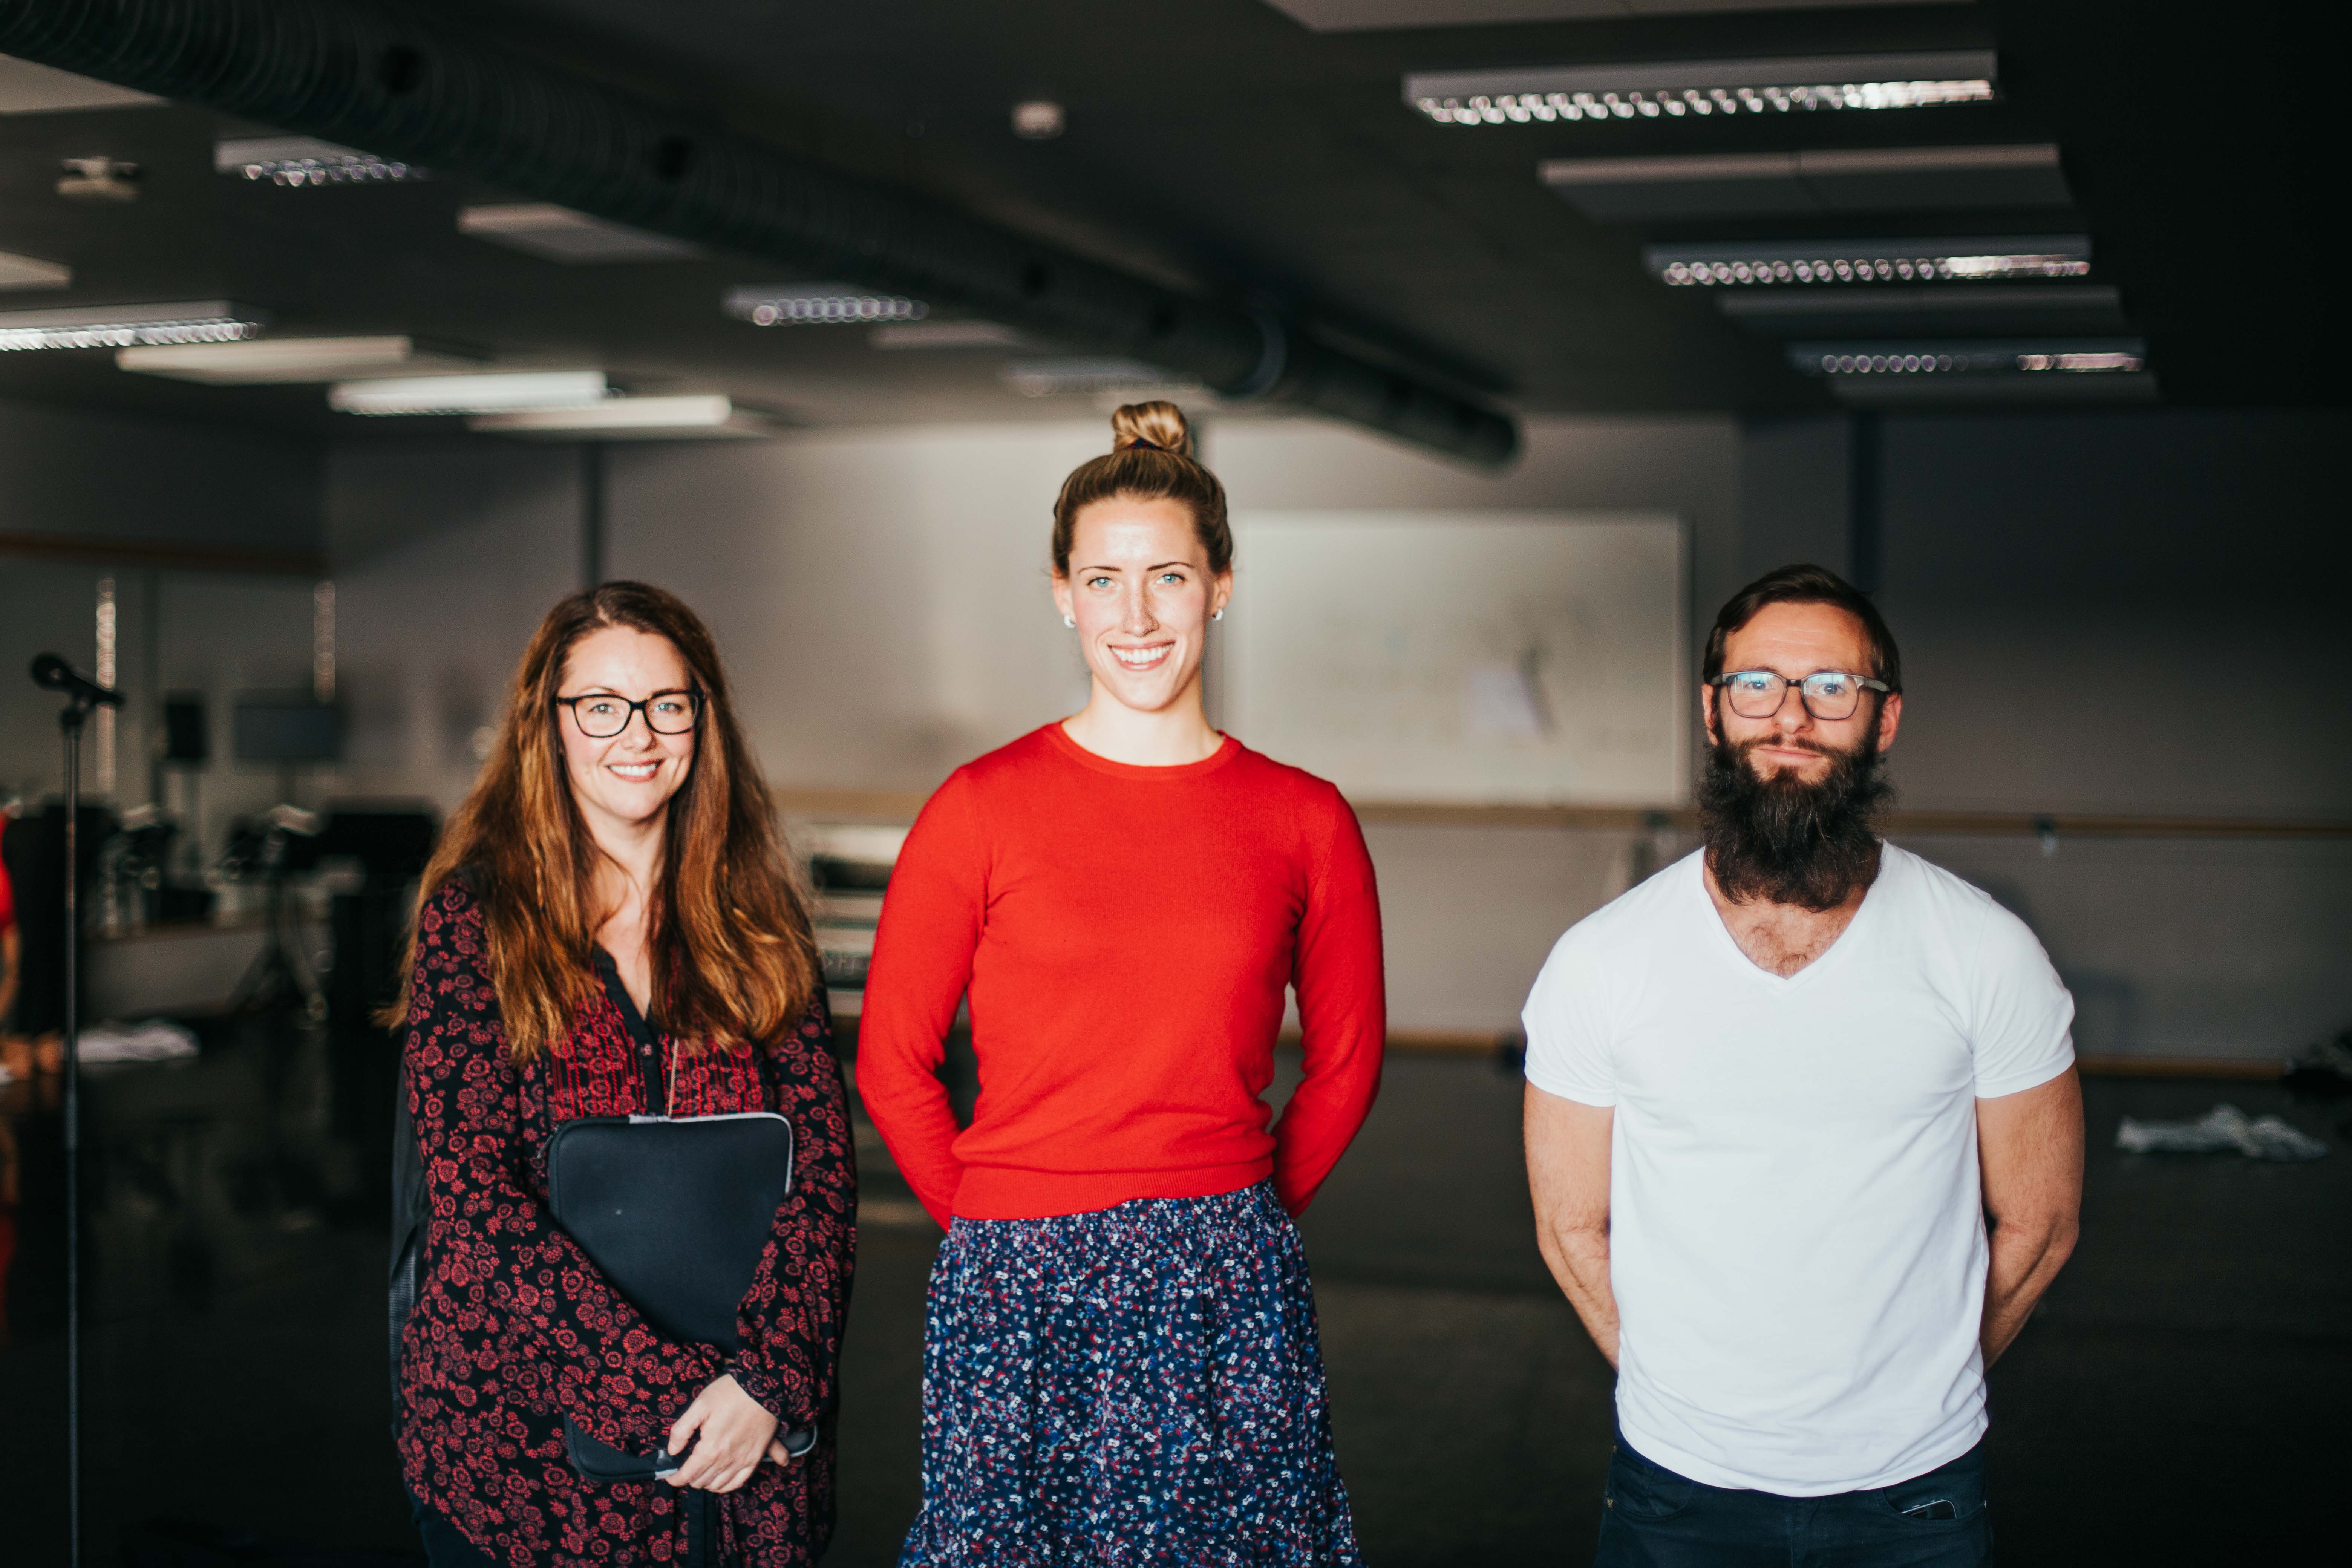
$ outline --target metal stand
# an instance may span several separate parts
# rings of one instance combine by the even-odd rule
[[[82,1459],[81,1332],[79,1264],[79,759],[81,731],[94,705],[77,692],[59,714],[63,748],[65,807],[64,852],[64,935],[63,1088],[62,1107],[66,1204],[65,1302],[67,1343],[68,1565],[79,1568],[82,1558],[81,1463]]]

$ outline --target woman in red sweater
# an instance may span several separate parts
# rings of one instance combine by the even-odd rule
[[[1304,1208],[1360,1127],[1377,1091],[1385,1012],[1373,872],[1354,816],[1333,785],[1255,753],[1205,722],[1200,688],[1205,637],[1232,595],[1232,542],[1222,485],[1189,454],[1189,431],[1171,404],[1119,408],[1113,451],[1070,474],[1054,511],[1054,595],[1093,676],[1087,708],[959,769],[927,804],[895,868],[869,972],[858,1061],[859,1092],[905,1176],[948,1235],[934,1266],[927,1322],[922,1508],[903,1548],[902,1568],[988,1563],[1352,1564],[1360,1562],[1347,1497],[1332,1456],[1313,1301],[1293,1216]],[[971,1126],[959,1131],[938,1076],[946,1037],[967,996],[982,1089]],[[1297,991],[1306,1073],[1278,1120],[1265,1103],[1287,987]]]

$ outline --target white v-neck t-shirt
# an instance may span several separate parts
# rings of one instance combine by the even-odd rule
[[[1555,946],[1525,1007],[1528,1080],[1545,1092],[1613,1110],[1611,1201],[1611,1275],[1621,1322],[1618,1415],[1626,1440],[1653,1462],[1713,1486],[1812,1497],[1894,1484],[1964,1455],[1986,1429],[1980,1318],[1989,1255],[1979,1185],[1975,1101],[2035,1088],[2071,1066],[2073,1002],[2031,931],[1979,889],[1891,844],[1854,919],[1828,951],[1790,977],[1773,976],[1742,953],[1709,898],[1696,853],[1673,865],[1571,928]]]

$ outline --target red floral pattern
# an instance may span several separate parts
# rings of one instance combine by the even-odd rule
[[[730,1360],[716,1348],[663,1338],[608,1283],[546,1208],[545,1148],[566,1120],[647,1111],[627,1021],[601,991],[584,997],[571,1038],[517,1070],[510,1065],[486,959],[483,912],[462,881],[452,880],[422,908],[406,1051],[411,1106],[430,1199],[423,1284],[402,1340],[398,1446],[408,1487],[496,1561],[517,1567],[683,1562],[686,1548],[680,1495],[666,1483],[591,1485],[570,1468],[563,1452],[563,1418],[615,1447],[649,1452],[701,1387],[726,1373],[787,1426],[816,1424],[829,1410],[854,1260],[855,1166],[844,1090],[822,999],[797,1030],[762,1048],[678,1054],[672,1110],[678,1115],[770,1110],[788,1116],[795,1135],[795,1181],[741,1310],[742,1351]],[[832,1533],[835,1462],[830,1432],[791,1468],[763,1462],[742,1489],[716,1500],[721,1560],[757,1568],[811,1564]]]

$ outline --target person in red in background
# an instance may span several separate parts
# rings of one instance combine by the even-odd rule
[[[14,1039],[10,1032],[11,1016],[18,986],[21,950],[11,884],[5,868],[5,859],[0,859],[0,1040]],[[4,835],[9,819],[5,812],[0,812],[0,833]],[[13,1063],[3,1064],[12,1074],[16,1070]]]
[[[1378,1089],[1385,1024],[1381,942],[1373,872],[1355,816],[1332,784],[1260,755],[1207,724],[1200,695],[1203,644],[1233,592],[1223,488],[1189,452],[1189,430],[1171,404],[1119,408],[1113,451],[1070,474],[1054,511],[1054,594],[1093,677],[1087,708],[961,768],[931,796],[895,865],[868,973],[856,1076],[866,1108],[915,1194],[948,1232],[932,1271],[926,1330],[921,1507],[899,1558],[902,1567],[988,1563],[1356,1564],[1361,1560],[1332,1451],[1314,1305],[1294,1216],[1304,1209],[1362,1123]],[[960,1131],[936,1069],[966,994],[982,1089],[971,1125]],[[1305,1075],[1278,1120],[1265,1104],[1287,986],[1297,990]]]
[[[0,859],[0,1084],[30,1074],[29,1051],[19,1047],[12,1028],[11,1016],[17,987],[21,952],[10,880],[4,861]],[[0,1115],[0,1348],[9,1343],[6,1289],[16,1247],[16,1217],[20,1194],[20,1161],[11,1116]],[[0,834],[4,834],[9,819],[5,812],[0,812]],[[27,1064],[20,1070],[16,1058],[22,1054]]]

